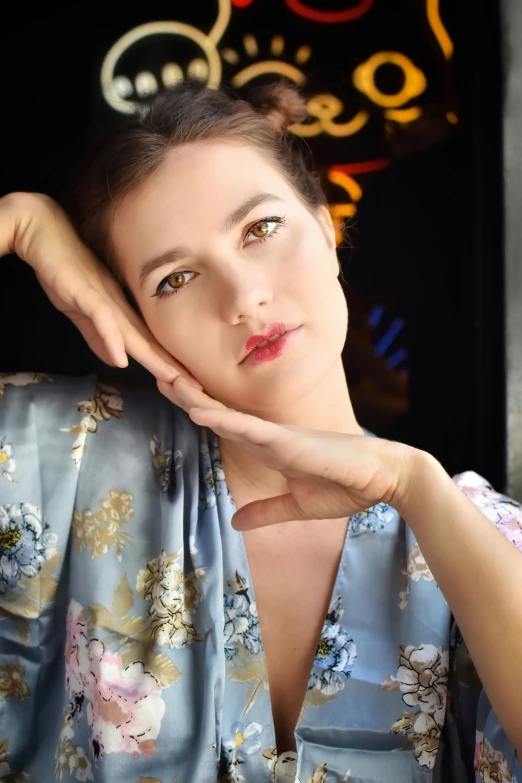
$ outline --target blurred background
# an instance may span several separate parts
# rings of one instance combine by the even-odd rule
[[[360,423],[382,437],[400,440],[433,453],[451,474],[473,468],[502,490],[506,483],[506,385],[505,380],[500,31],[496,1],[477,0],[473,5],[452,0],[199,0],[195,2],[149,2],[145,4],[87,4],[73,11],[13,5],[5,18],[0,55],[3,67],[2,157],[0,195],[15,190],[45,192],[62,202],[79,157],[121,116],[159,90],[191,74],[216,87],[223,83],[244,98],[254,87],[282,76],[300,86],[309,104],[310,120],[291,129],[302,149],[320,173],[337,229],[351,324],[343,357],[354,406]],[[124,371],[106,367],[90,351],[73,325],[48,302],[30,267],[12,256],[2,259],[0,297],[3,326],[0,372],[31,370],[77,375],[97,372],[101,380],[154,384],[154,379],[134,362]]]

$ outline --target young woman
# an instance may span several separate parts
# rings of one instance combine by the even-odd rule
[[[0,375],[0,650],[2,778],[6,780],[191,783],[207,781],[350,781],[366,783],[516,781],[522,740],[522,508],[470,471],[452,479],[429,454],[365,433],[354,416],[340,358],[348,323],[331,222],[318,182],[293,150],[285,127],[302,116],[302,100],[281,84],[265,91],[261,109],[187,82],[156,98],[148,114],[127,121],[115,139],[98,152],[82,182],[75,230],[61,209],[44,195],[17,193],[0,199],[0,253],[15,252],[33,268],[50,301],[76,324],[93,351],[108,364],[125,367],[129,353],[155,375],[159,392],[108,387],[91,375],[79,378],[25,373]]]

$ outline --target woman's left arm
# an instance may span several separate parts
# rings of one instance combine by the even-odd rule
[[[517,750],[517,758],[522,761],[522,553],[481,512],[458,488],[438,462],[428,454],[418,451],[413,456],[408,488],[397,510],[411,528],[427,563],[446,599],[458,624],[491,704],[505,732]]]

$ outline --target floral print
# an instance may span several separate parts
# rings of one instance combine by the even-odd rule
[[[15,657],[12,667],[8,664],[0,665],[0,698],[7,699],[12,698],[16,698],[20,700],[31,697],[30,688],[24,680],[25,669],[20,663],[18,657]]]
[[[29,776],[22,770],[13,770],[7,761],[7,757],[9,753],[9,740],[3,738],[0,742],[0,779],[6,783],[22,783],[29,780]]]
[[[144,599],[151,602],[149,613],[152,619],[151,626],[153,639],[160,645],[172,648],[179,648],[189,643],[201,640],[192,623],[191,611],[195,611],[200,597],[199,588],[196,581],[197,575],[185,577],[179,562],[180,552],[168,555],[162,551],[160,556],[149,562],[146,569],[138,572],[136,590]]]
[[[354,514],[350,517],[349,537],[353,537],[365,532],[375,532],[384,528],[396,515],[395,511],[388,505],[384,503],[379,503],[364,511]]]
[[[504,756],[501,752],[494,749],[486,737],[485,739],[482,732],[477,732],[477,740],[474,766],[480,777],[480,780],[486,783],[516,783],[513,775],[508,768],[506,760]]]
[[[482,512],[486,517],[496,525],[499,529],[518,549],[522,550],[522,505],[516,501],[494,490],[490,484],[484,478],[473,472],[469,471],[454,477],[455,482],[459,488]]]
[[[127,524],[127,520],[134,516],[134,511],[131,505],[133,497],[130,493],[111,489],[108,493],[108,497],[99,501],[100,510],[94,514],[88,508],[81,513],[75,508],[73,514],[72,527],[76,549],[80,552],[85,546],[89,549],[92,557],[106,555],[111,546],[115,548],[117,557],[120,562],[123,548],[131,542],[131,535],[121,529]]]
[[[175,487],[175,473],[181,469],[182,452],[178,448],[174,453],[174,463],[172,457],[172,450],[163,448],[157,436],[153,434],[150,444],[150,448],[152,455],[152,461],[154,469],[159,473],[161,490],[168,494],[173,494]]]
[[[123,402],[121,394],[117,389],[98,383],[93,397],[76,403],[77,410],[85,413],[81,420],[80,424],[68,428],[62,427],[59,431],[72,433],[77,436],[72,448],[71,456],[75,464],[79,468],[86,449],[86,443],[87,433],[97,433],[99,421],[108,421],[111,416],[119,418],[123,417]]]
[[[30,503],[17,503],[8,505],[0,506],[0,593],[4,593],[8,590],[16,587],[22,575],[32,578],[40,572],[43,562],[51,558],[56,550],[57,536],[50,532],[50,527],[43,517],[39,509]]]
[[[33,375],[0,376],[0,544],[0,649],[0,779],[10,783],[57,779],[64,783],[119,779],[145,783],[217,779],[222,783],[268,783],[272,780],[332,783],[353,780],[377,776],[395,783],[419,777],[427,783],[441,776],[478,730],[475,769],[466,768],[467,776],[491,783],[515,783],[520,766],[475,674],[447,604],[409,527],[392,508],[381,503],[352,518],[314,660],[301,688],[306,691],[296,729],[297,753],[277,744],[255,594],[241,535],[229,524],[235,508],[226,484],[217,438],[159,395],[121,393],[97,383],[94,376],[43,384]],[[475,474],[466,474],[460,486],[514,544],[520,539],[522,507],[497,493]],[[43,725],[52,741],[34,743],[27,727]],[[65,664],[65,688],[55,688],[61,653]],[[284,567],[277,580],[281,590],[292,588]],[[61,428],[77,437],[71,461],[71,438],[60,434]],[[406,581],[403,606],[396,599]],[[291,640],[295,624],[288,622],[288,635]],[[444,747],[440,738],[447,722]]]
[[[355,644],[351,636],[340,624],[343,613],[340,607],[342,598],[338,596],[332,604],[323,627],[311,674],[309,679],[308,686],[309,691],[314,689],[328,696],[332,696],[343,688],[354,667],[357,654]]]
[[[89,726],[91,753],[95,761],[104,754],[121,752],[154,756],[156,742],[165,710],[161,687],[157,680],[145,670],[142,662],[136,661],[124,668],[121,656],[106,649],[102,641],[88,638],[83,607],[78,602],[71,600],[67,617],[66,676],[66,687],[71,698],[70,710],[63,726],[61,740],[72,739],[70,735],[72,724],[67,718],[80,718],[85,714]]]
[[[238,768],[244,761],[243,756],[249,756],[257,754],[261,750],[262,744],[259,739],[259,735],[263,732],[263,727],[258,723],[254,722],[248,723],[237,722],[232,725],[230,734],[223,737],[222,746],[225,753],[225,759],[227,766],[228,779],[229,783],[238,783],[244,779],[240,774]]]
[[[402,693],[402,700],[406,705],[415,709],[415,713],[403,713],[389,730],[393,733],[408,733],[408,741],[406,746],[413,745],[416,759],[421,766],[432,769],[435,763],[446,712],[449,655],[449,651],[432,645],[400,646],[400,664],[398,669],[397,678],[389,677],[381,686],[391,692],[398,690]]]
[[[78,781],[93,781],[93,777],[92,766],[83,749],[79,746],[72,743],[74,732],[71,725],[72,719],[70,715],[66,712],[64,716],[62,731],[60,737],[60,741],[55,754],[56,761],[55,772],[56,777],[61,780],[64,772],[70,775],[74,775]]]
[[[225,656],[229,660],[236,656],[238,645],[242,645],[250,652],[254,654],[259,652],[261,648],[260,632],[256,606],[255,602],[249,603],[245,595],[236,594],[231,596],[225,596],[224,602],[225,616]]]
[[[15,481],[12,475],[16,468],[16,462],[14,458],[14,448],[13,444],[8,442],[5,435],[0,440],[0,476],[11,482]]]
[[[429,581],[434,581],[434,577],[429,568],[416,540],[408,554],[406,569],[401,568],[401,575],[405,577],[408,581],[404,591],[400,591],[399,596],[401,600],[399,607],[402,611],[406,608],[408,601],[410,588],[409,581],[417,582],[422,579]]]
[[[44,373],[34,372],[6,372],[4,373],[0,373],[0,400],[4,399],[5,386],[9,384],[16,386],[24,386],[37,383],[54,383],[54,379]]]

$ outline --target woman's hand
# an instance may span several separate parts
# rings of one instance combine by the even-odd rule
[[[246,530],[286,521],[302,519],[338,519],[365,510],[381,501],[389,504],[401,513],[401,506],[406,503],[410,481],[422,459],[433,459],[423,452],[399,443],[368,436],[359,436],[280,425],[229,409],[207,396],[204,392],[190,387],[177,379],[174,385],[158,383],[159,390],[175,403],[185,408],[195,423],[208,427],[221,437],[241,443],[244,448],[268,467],[281,473],[287,480],[288,494],[254,502],[241,507],[234,516],[232,524],[237,529]]]
[[[201,388],[184,367],[175,361],[153,336],[143,320],[129,304],[119,284],[111,274],[96,258],[80,239],[65,213],[50,197],[36,193],[12,193],[0,199],[0,256],[14,252],[32,267],[40,284],[53,305],[74,323],[93,352],[103,361],[112,366],[126,367],[128,363],[126,353],[133,357],[158,379],[171,382],[181,374]]]

